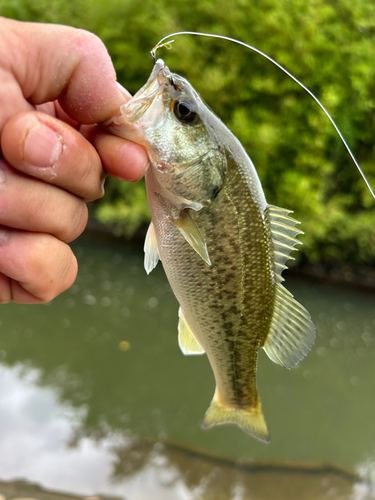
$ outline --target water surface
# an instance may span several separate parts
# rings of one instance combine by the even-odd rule
[[[324,285],[289,275],[286,286],[309,311],[317,328],[317,339],[312,351],[296,369],[288,370],[273,364],[264,353],[260,353],[258,387],[271,437],[271,444],[265,445],[248,436],[235,426],[221,426],[205,431],[200,428],[200,423],[213,395],[214,379],[206,357],[183,357],[177,345],[177,305],[160,265],[148,276],[144,273],[142,251],[125,247],[121,241],[102,236],[87,236],[74,245],[80,264],[78,279],[71,289],[47,305],[32,306],[9,304],[0,308],[0,478],[26,477],[50,487],[89,494],[100,491],[121,494],[111,481],[122,450],[137,436],[154,440],[168,440],[209,451],[245,459],[282,461],[331,462],[357,470],[375,482],[375,294],[345,287]],[[144,479],[141,491],[148,490]]]

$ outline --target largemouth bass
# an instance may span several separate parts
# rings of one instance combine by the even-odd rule
[[[293,367],[304,357],[314,342],[314,327],[309,314],[282,285],[281,273],[301,231],[295,228],[296,221],[289,216],[290,211],[267,204],[255,167],[238,140],[202,100],[186,79],[171,72],[160,58],[155,64],[148,82],[132,99],[121,107],[121,112],[108,127],[111,132],[139,143],[147,149],[150,161],[146,176],[147,193],[152,219],[145,241],[145,267],[148,274],[160,259],[179,305],[178,339],[182,352],[187,355],[206,353],[214,373],[216,384],[215,395],[201,425],[205,428],[226,423],[234,423],[256,438],[268,442],[269,436],[257,390],[256,379],[258,352],[262,347],[272,361],[288,368]]]

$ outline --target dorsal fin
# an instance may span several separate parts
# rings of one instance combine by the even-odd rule
[[[311,348],[314,342],[315,336],[315,327],[307,310],[293,298],[292,294],[279,283],[276,286],[276,293],[274,310],[269,333],[268,334],[263,348],[272,361],[287,368],[292,368],[304,357]]]
[[[294,237],[304,233],[300,230],[295,228],[295,224],[299,224],[300,222],[288,216],[291,211],[271,205],[268,205],[266,212],[266,217],[268,216],[271,227],[273,244],[274,244],[274,257],[276,276],[276,281],[279,283],[285,280],[281,276],[282,271],[288,267],[285,264],[287,260],[295,258],[290,257],[290,251],[295,250],[294,245],[302,243]]]
[[[179,318],[178,327],[178,337],[179,345],[181,350],[184,355],[198,355],[206,353],[199,343],[194,334],[191,330],[187,323],[182,310],[180,306],[178,314]]]
[[[271,227],[274,252],[276,287],[275,305],[269,333],[263,347],[270,359],[276,363],[288,368],[295,366],[307,353],[313,344],[315,337],[315,329],[308,311],[293,298],[292,294],[280,284],[283,280],[281,273],[286,267],[286,261],[292,258],[289,254],[297,243],[302,243],[295,238],[303,232],[295,228],[295,224],[299,222],[288,215],[291,211],[270,205],[266,210],[266,215],[269,219]]]

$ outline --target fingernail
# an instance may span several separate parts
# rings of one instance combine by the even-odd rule
[[[24,142],[24,161],[34,166],[43,167],[53,167],[57,162],[62,154],[63,148],[62,139],[57,133],[34,117],[28,117],[29,124],[29,129]]]

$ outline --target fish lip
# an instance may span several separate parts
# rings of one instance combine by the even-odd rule
[[[158,59],[155,63],[153,69],[149,78],[145,85],[126,103],[120,107],[121,114],[125,122],[129,124],[132,124],[140,119],[158,96],[162,93],[166,82],[171,74],[169,68],[167,67],[162,59]]]

